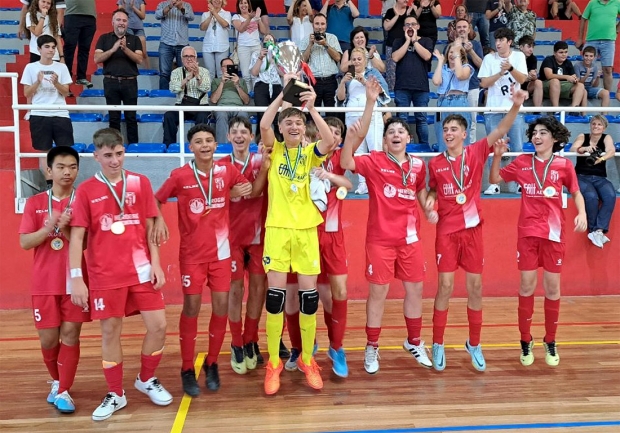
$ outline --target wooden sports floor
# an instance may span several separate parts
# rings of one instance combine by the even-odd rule
[[[487,363],[487,372],[475,372],[463,347],[467,334],[466,305],[464,300],[452,300],[446,337],[447,369],[441,373],[420,367],[402,347],[405,332],[401,301],[388,301],[381,340],[381,366],[378,374],[370,375],[363,370],[365,302],[350,302],[347,333],[345,341],[350,370],[349,379],[335,378],[325,351],[327,344],[326,331],[319,311],[318,342],[321,348],[317,356],[325,383],[323,391],[313,391],[306,385],[302,373],[283,371],[281,391],[274,397],[266,397],[263,392],[264,370],[260,368],[243,376],[235,375],[229,366],[228,337],[219,361],[222,386],[215,394],[204,389],[204,373],[199,378],[203,391],[199,398],[183,397],[179,375],[180,361],[177,330],[180,307],[168,308],[168,338],[164,359],[156,374],[176,399],[171,405],[163,408],[155,406],[132,386],[138,369],[142,327],[139,318],[127,318],[123,333],[125,353],[125,387],[129,404],[106,422],[91,422],[91,413],[105,394],[106,388],[101,370],[98,326],[90,323],[83,328],[81,348],[82,354],[72,395],[78,408],[73,415],[60,415],[45,400],[50,387],[29,310],[0,311],[0,382],[2,386],[0,409],[0,431],[7,432],[295,432],[385,432],[395,433],[484,431],[489,432],[620,432],[620,297],[564,297],[561,307],[558,348],[562,360],[557,368],[546,366],[541,341],[543,335],[542,298],[537,298],[533,330],[536,360],[530,368],[521,367],[519,360],[519,336],[516,324],[517,298],[488,298],[484,304],[483,348]],[[423,338],[431,345],[432,300],[425,300]],[[199,326],[198,351],[206,351],[208,310],[206,305]],[[261,346],[265,353],[264,323],[261,327]],[[197,365],[202,363],[202,355],[197,356]]]

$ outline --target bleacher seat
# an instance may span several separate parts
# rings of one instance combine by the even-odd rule
[[[254,153],[258,152],[258,144],[251,142],[249,147],[249,151]]]
[[[412,143],[408,143],[406,147],[406,152],[409,153],[416,153],[431,152],[432,150],[430,146],[431,145],[426,144]]]
[[[572,147],[572,143],[567,143],[564,147],[564,151],[567,152],[569,152],[571,147]]]
[[[75,112],[70,113],[70,118],[72,122],[101,122],[103,118],[102,114],[97,113]]]
[[[156,113],[154,114],[142,114],[139,119],[139,122],[144,123],[163,123],[163,113]]]
[[[96,89],[92,88],[94,89],[84,89],[79,95],[79,97],[104,97],[104,90],[102,89]]]
[[[169,145],[167,149],[167,153],[180,153],[180,143],[173,143]],[[185,143],[185,153],[192,153],[189,147],[189,143]]]
[[[146,41],[160,41],[160,36],[158,35],[150,35],[146,37]]]
[[[73,148],[74,149],[79,153],[81,153],[85,152],[86,148],[86,144],[82,143],[74,143]]]
[[[230,143],[219,143],[216,150],[216,153],[223,153],[228,154],[232,153],[233,149],[232,144]]]
[[[149,92],[149,97],[153,98],[166,97],[176,98],[176,94],[168,90],[166,90],[154,89]]]
[[[166,145],[162,143],[132,143],[127,146],[126,153],[166,153]]]
[[[90,143],[86,148],[85,152],[87,153],[91,153],[95,151],[95,148],[94,143]]]
[[[19,55],[20,53],[21,52],[17,49],[0,49],[0,55]]]
[[[575,116],[567,115],[565,118],[565,123],[589,123],[589,121],[588,117],[584,116]]]
[[[159,75],[159,71],[155,69],[139,69],[139,74],[142,75],[148,75],[152,76],[155,75]]]
[[[524,143],[523,144],[523,151],[526,152],[531,152],[531,153],[535,152],[535,146],[530,142],[526,142]]]
[[[17,20],[0,20],[0,25],[15,25],[15,26],[19,25],[19,21]]]
[[[106,113],[103,117],[103,122],[109,122],[109,113]],[[121,112],[121,122],[125,122],[125,113],[123,112]],[[141,116],[137,114],[136,117],[137,121],[140,122]]]
[[[149,97],[149,93],[150,91],[146,89],[138,89],[138,98],[144,98]]]
[[[617,152],[620,152],[620,142],[616,142],[618,143],[615,143],[615,148]]]

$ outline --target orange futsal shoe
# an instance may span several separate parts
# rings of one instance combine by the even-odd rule
[[[280,374],[283,368],[283,362],[279,361],[278,367],[273,367],[271,362],[268,360],[266,368],[266,373],[264,385],[264,390],[267,395],[272,395],[278,392],[280,385]]]
[[[313,356],[309,365],[304,363],[301,356],[298,360],[298,368],[305,374],[308,385],[312,388],[320,391],[323,387],[323,383],[322,379],[320,375],[320,369]]]

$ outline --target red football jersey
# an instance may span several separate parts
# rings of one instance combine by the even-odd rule
[[[325,221],[318,226],[318,230],[323,230],[326,232],[337,232],[342,230],[342,200],[337,199],[336,194],[338,187],[332,185],[330,191],[327,195],[327,208],[325,212],[322,212],[322,216]],[[339,175],[344,175],[345,171],[340,165],[340,160],[341,150],[337,149],[327,160],[323,162],[322,167],[327,171]]]
[[[87,249],[85,254],[89,273],[90,289],[97,290],[114,289],[139,284],[150,281],[151,264],[146,231],[146,219],[157,217],[158,211],[150,182],[146,176],[125,170],[127,184],[123,217],[124,233],[117,235],[111,232],[112,223],[120,220],[120,209],[109,188],[99,174],[83,182],[77,190],[73,211],[71,226],[86,228],[88,234]],[[122,196],[123,182],[120,181],[113,186],[118,198]]]
[[[403,183],[401,170],[396,163],[390,160],[385,152],[374,151],[367,155],[355,156],[356,172],[364,176],[368,185],[369,195],[369,213],[366,242],[386,246],[399,246],[413,243],[419,240],[419,212],[416,203],[416,193],[425,188],[426,169],[423,160],[411,156],[411,168],[409,162],[403,163],[402,167],[405,173],[410,172],[406,179],[406,187]]]
[[[437,155],[429,161],[429,187],[436,190],[437,198],[439,219],[437,225],[437,236],[457,232],[467,228],[475,227],[483,222],[480,203],[480,193],[484,166],[491,151],[487,139],[484,138],[464,148],[465,160],[463,170],[464,174],[463,179],[462,190],[458,186],[453,176],[460,182],[461,165],[463,158],[463,154],[456,158],[450,157],[446,158],[445,154]],[[457,204],[457,194],[465,194],[466,200],[464,204]]]
[[[192,162],[172,171],[169,177],[157,192],[155,196],[162,204],[172,197],[176,197],[178,201],[178,212],[180,239],[180,246],[179,261],[184,264],[198,264],[216,260],[222,260],[230,257],[229,231],[229,212],[230,188],[236,184],[247,182],[246,178],[229,162],[216,161],[213,165],[212,192],[210,210],[207,214],[207,202],[196,180]],[[205,194],[209,195],[209,173],[198,172]]]
[[[555,156],[549,167],[542,189],[538,187],[532,169],[532,155],[520,155],[511,163],[499,171],[502,178],[505,182],[514,181],[521,185],[522,191],[521,206],[518,225],[518,237],[538,237],[561,243],[564,238],[564,214],[562,210],[562,189],[565,185],[571,194],[580,190],[573,164],[567,159],[560,156]],[[543,161],[535,157],[535,169],[539,179],[543,181],[543,174],[548,161]],[[544,194],[545,189],[554,195],[548,198]]]
[[[231,247],[254,245],[260,244],[262,239],[262,229],[264,225],[264,220],[263,209],[265,196],[261,196],[253,198],[246,197],[230,199],[230,234],[229,239]],[[256,179],[259,173],[262,162],[262,154],[250,153],[250,158],[248,162],[248,166],[243,170],[246,161],[234,160],[234,165],[249,182],[253,183]],[[232,155],[228,155],[218,160],[229,163],[234,159]]]
[[[31,288],[32,295],[59,295],[70,294],[69,279],[69,268],[68,261],[69,241],[60,230],[57,235],[53,230],[40,245],[34,248],[34,254]],[[19,234],[31,234],[43,228],[48,220],[49,191],[31,197],[27,200],[19,229]],[[62,200],[53,197],[52,204],[53,210],[60,213],[64,212],[69,202],[69,197]],[[56,238],[62,241],[63,247],[59,250],[54,250],[51,246],[51,241]]]

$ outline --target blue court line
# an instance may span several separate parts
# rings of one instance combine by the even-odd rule
[[[544,423],[522,424],[506,424],[484,425],[460,426],[437,427],[417,428],[391,429],[369,430],[353,430],[346,432],[323,432],[326,433],[421,433],[444,432],[482,431],[495,430],[542,429],[565,428],[589,427],[620,426],[620,420],[614,420],[612,421],[578,422],[556,423]]]

